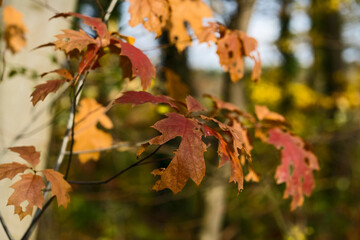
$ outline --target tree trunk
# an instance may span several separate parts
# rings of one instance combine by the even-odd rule
[[[50,98],[47,101],[38,103],[37,107],[33,107],[30,101],[30,96],[35,85],[44,81],[38,78],[35,80],[31,79],[26,75],[19,74],[11,78],[7,77],[9,70],[13,67],[23,67],[30,71],[35,70],[38,74],[58,68],[57,64],[52,63],[50,58],[54,53],[53,48],[44,48],[32,51],[36,47],[40,45],[54,40],[54,35],[59,34],[61,29],[69,28],[69,21],[62,19],[54,20],[50,22],[47,20],[56,13],[53,10],[60,12],[74,11],[76,0],[71,0],[55,1],[57,0],[39,1],[5,0],[3,4],[12,6],[22,13],[24,22],[28,30],[26,34],[27,44],[26,48],[14,55],[8,52],[5,54],[6,64],[6,69],[3,82],[0,82],[0,163],[16,161],[21,161],[17,154],[6,151],[6,148],[15,146],[32,145],[41,153],[41,162],[36,169],[42,169],[45,167],[48,144],[50,139],[50,127],[44,128],[29,135],[23,135],[38,127],[44,125],[49,125],[50,115],[47,102],[49,102]],[[31,221],[31,217],[27,216],[20,222],[19,217],[13,213],[15,209],[11,206],[6,206],[7,200],[13,191],[10,187],[12,181],[3,179],[0,183],[1,194],[0,195],[0,211],[11,233],[15,239],[20,239]],[[0,227],[0,239],[7,239],[2,227]],[[33,116],[38,116],[35,120]]]

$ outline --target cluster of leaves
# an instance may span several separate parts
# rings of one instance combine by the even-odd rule
[[[244,68],[243,57],[247,56],[254,60],[254,66],[252,75],[252,79],[255,81],[259,79],[261,71],[261,63],[259,53],[257,50],[257,41],[238,30],[232,30],[228,29],[223,25],[213,22],[209,22],[207,27],[203,25],[203,20],[213,18],[212,10],[206,4],[199,0],[158,0],[154,1],[140,0],[128,0],[130,3],[129,12],[131,16],[129,25],[134,27],[141,23],[148,30],[155,33],[158,38],[165,30],[169,32],[170,40],[177,47],[178,51],[182,51],[192,44],[192,38],[189,30],[187,26],[191,28],[200,43],[207,42],[207,43],[214,42],[217,46],[217,53],[224,70],[229,71],[232,81],[236,82],[244,76]]]
[[[45,177],[47,181],[51,183],[51,193],[57,197],[58,206],[64,205],[65,209],[70,201],[69,191],[72,189],[67,181],[65,181],[62,174],[52,169],[47,169],[38,171],[34,169],[40,163],[40,152],[37,152],[33,146],[21,146],[17,147],[12,147],[8,149],[21,155],[19,156],[28,163],[24,164],[16,162],[1,164],[0,167],[0,180],[8,178],[10,180],[17,176],[22,177],[10,187],[14,189],[13,194],[9,197],[7,205],[14,205],[14,214],[18,214],[21,220],[28,215],[32,215],[34,205],[41,209],[42,209],[44,200],[43,190],[46,188],[43,179],[39,174],[42,173]],[[21,206],[25,201],[29,201],[26,206]]]
[[[284,117],[268,110],[265,106],[256,106],[256,117],[242,111],[234,105],[211,96],[206,96],[212,99],[215,107],[213,111],[209,111],[196,100],[189,95],[184,102],[163,95],[154,96],[149,93],[130,91],[114,101],[117,103],[137,105],[147,103],[158,104],[162,103],[168,104],[175,112],[166,113],[167,118],[161,120],[154,124],[154,128],[163,134],[150,140],[149,144],[161,145],[178,136],[182,138],[179,147],[176,151],[172,160],[166,169],[156,169],[151,173],[162,176],[155,184],[153,189],[157,191],[167,188],[176,193],[182,190],[188,180],[191,179],[199,186],[205,174],[205,167],[204,154],[206,146],[202,138],[212,136],[218,140],[219,167],[223,166],[226,162],[230,162],[231,167],[230,182],[237,183],[239,191],[243,189],[244,177],[242,167],[248,162],[248,172],[244,179],[251,182],[260,180],[253,168],[251,154],[252,147],[248,135],[247,128],[254,128],[256,137],[267,143],[274,145],[282,152],[281,165],[277,168],[275,177],[278,183],[286,183],[285,198],[292,197],[291,209],[301,206],[304,199],[303,195],[310,195],[314,186],[312,171],[319,169],[316,157],[306,148],[304,142],[298,137],[288,132],[287,125]],[[214,117],[225,117],[227,124],[221,122]]]
[[[256,116],[244,112],[233,104],[224,102],[212,96],[208,96],[214,103],[215,108],[209,111],[190,95],[176,99],[163,95],[155,96],[147,92],[129,91],[124,93],[105,108],[92,99],[82,99],[76,116],[73,134],[75,143],[72,151],[94,150],[111,146],[112,137],[95,126],[99,123],[109,130],[114,126],[105,113],[113,104],[129,104],[136,105],[148,103],[169,105],[172,111],[166,114],[166,118],[159,121],[152,126],[162,134],[150,140],[148,145],[161,145],[177,137],[181,137],[181,142],[168,167],[164,169],[155,169],[152,173],[160,178],[152,188],[157,191],[167,188],[176,193],[182,190],[190,178],[199,186],[205,174],[205,163],[204,154],[207,145],[203,142],[205,137],[215,137],[218,141],[219,167],[230,161],[231,168],[230,181],[236,183],[239,191],[243,188],[243,180],[258,181],[259,179],[252,165],[251,151],[252,147],[247,129],[254,128],[256,137],[279,148],[282,153],[281,165],[277,169],[275,177],[278,183],[286,183],[285,198],[292,196],[291,209],[303,204],[304,194],[309,196],[314,186],[312,171],[318,169],[317,159],[307,148],[300,138],[289,133],[284,117],[270,111],[265,106],[256,106]],[[229,72],[233,81],[240,79],[244,73],[243,57],[247,56],[255,60],[252,79],[257,80],[260,75],[260,63],[256,40],[239,31],[230,30],[220,24],[212,23],[205,27],[202,24],[203,18],[211,17],[211,11],[202,1],[180,0],[160,0],[154,1],[130,0],[130,10],[131,16],[130,25],[144,24],[144,27],[160,36],[164,29],[169,30],[172,41],[180,52],[191,43],[191,38],[185,25],[186,22],[194,31],[200,42],[215,42],[221,65]],[[42,74],[56,73],[61,77],[36,86],[31,96],[33,105],[46,98],[49,93],[56,92],[66,81],[74,90],[81,77],[85,78],[89,71],[100,66],[99,58],[109,53],[118,55],[123,78],[140,78],[143,90],[147,89],[155,75],[155,68],[147,57],[137,48],[133,46],[134,39],[115,32],[109,32],[101,19],[88,17],[77,13],[59,13],[52,18],[75,16],[81,19],[95,31],[97,37],[93,38],[81,30],[63,30],[63,34],[56,35],[57,40],[39,47],[53,46],[57,50],[63,51],[68,58],[80,58],[75,75],[66,69],[58,69]],[[41,172],[52,185],[51,192],[58,197],[58,205],[66,206],[69,201],[69,185],[60,173],[49,169],[40,171],[34,169],[39,160],[40,155],[33,146],[12,148],[9,149],[19,153],[32,167],[20,163],[0,164],[0,179],[14,177],[21,173],[21,179],[12,186],[16,190],[7,203],[15,206],[15,212],[21,218],[32,213],[33,205],[41,209],[44,198],[42,191],[45,185],[37,174]],[[99,151],[80,154],[80,162],[99,158]],[[20,206],[26,199],[29,203],[24,212]],[[244,178],[243,167],[246,163],[249,168]],[[168,70],[167,75],[173,74]],[[24,174],[28,170],[33,172]]]

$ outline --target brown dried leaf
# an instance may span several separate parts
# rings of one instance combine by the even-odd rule
[[[17,174],[22,173],[26,170],[31,168],[28,165],[22,164],[16,162],[12,162],[12,163],[1,164],[0,167],[0,180],[7,178],[11,179],[10,180],[14,178]]]
[[[40,77],[44,77],[46,75],[50,73],[56,73],[67,80],[68,82],[72,81],[74,77],[73,78],[73,74],[66,69],[64,68],[60,68],[62,69],[57,69],[52,71],[46,72],[41,74]]]
[[[59,79],[55,80],[49,80],[45,83],[35,86],[35,89],[31,95],[31,101],[34,107],[40,100],[42,101],[46,98],[49,93],[56,93],[56,92],[65,82],[66,81],[62,79]]]
[[[188,111],[188,113],[196,112],[201,111],[206,111],[207,109],[202,106],[197,100],[190,95],[186,97],[186,103]]]
[[[19,215],[20,219],[24,218],[27,214],[31,216],[33,211],[33,207],[36,206],[41,209],[44,201],[44,197],[41,190],[46,187],[40,176],[30,173],[21,175],[21,179],[12,185],[11,187],[15,190],[13,194],[9,197],[7,205],[14,205],[15,208],[14,213]],[[25,208],[25,212],[20,205],[23,201],[28,201],[28,204]]]
[[[34,146],[21,146],[17,147],[11,147],[8,149],[16,153],[20,154],[21,159],[22,158],[34,167],[40,162],[40,152],[37,152]]]
[[[65,181],[63,177],[64,175],[54,170],[50,169],[46,169],[41,172],[45,175],[45,176],[47,180],[51,183],[51,188],[52,194],[56,196],[57,197],[58,207],[63,206],[64,206],[65,209],[70,201],[69,191],[70,192],[71,191],[71,187],[67,181]]]
[[[59,49],[65,51],[66,55],[67,54],[74,50],[78,50],[80,52],[84,50],[88,45],[97,43],[96,40],[90,37],[82,30],[77,31],[69,29],[65,29],[67,30],[61,30],[65,33],[56,35],[55,36],[58,40],[54,42],[55,46],[55,50]]]

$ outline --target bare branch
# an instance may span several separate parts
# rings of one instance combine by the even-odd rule
[[[14,239],[10,233],[8,228],[1,214],[0,215],[0,222],[9,240],[14,240]]]
[[[131,169],[139,165],[147,159],[154,155],[161,147],[163,145],[160,145],[151,153],[145,157],[141,159],[129,166],[122,170],[110,177],[104,180],[96,181],[77,181],[67,180],[69,184],[86,185],[98,185],[105,184],[111,181],[122,174]]]

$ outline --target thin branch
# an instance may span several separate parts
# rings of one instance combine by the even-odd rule
[[[119,149],[123,150],[123,151],[134,147],[138,147],[148,142],[149,141],[144,141],[142,142],[135,143],[125,142],[120,142],[112,145],[108,147],[102,148],[93,149],[85,150],[73,151],[72,154],[84,154],[88,153],[101,152],[110,150],[115,149]],[[68,151],[64,154],[70,154],[70,151]]]
[[[14,239],[10,233],[10,232],[2,216],[0,214],[0,222],[9,240],[14,240]]]
[[[97,185],[106,184],[119,176],[129,170],[139,165],[147,159],[151,157],[160,149],[162,145],[160,145],[151,153],[150,154],[134,163],[122,170],[110,177],[104,180],[94,181],[77,181],[67,180],[69,184],[86,185]]]
[[[47,208],[50,204],[55,198],[55,196],[52,196],[43,206],[42,210],[37,211],[30,225],[27,230],[24,234],[21,240],[27,240],[30,236],[34,229],[37,222]]]
[[[107,22],[109,20],[110,16],[114,9],[116,4],[118,1],[119,0],[112,0],[109,6],[103,19],[104,19],[104,22]]]
[[[74,116],[72,120],[71,133],[70,151],[69,157],[68,159],[68,163],[66,169],[66,171],[64,175],[64,179],[67,179],[70,169],[71,162],[72,160],[73,152],[74,140],[75,122],[75,118],[77,102],[77,95],[75,91],[74,93],[74,98],[72,102],[71,112]],[[84,81],[79,83],[80,84],[83,86],[84,85]],[[81,91],[82,87],[80,87],[79,91]],[[79,93],[80,95],[80,92]]]

